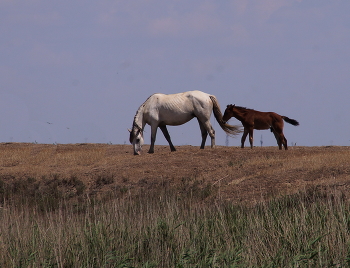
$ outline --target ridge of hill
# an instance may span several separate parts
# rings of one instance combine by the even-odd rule
[[[85,144],[60,144],[56,145],[20,143],[0,143],[0,193],[7,189],[14,191],[52,191],[52,187],[62,195],[69,197],[97,196],[96,197],[112,196],[116,197],[133,196],[141,192],[157,191],[164,188],[176,190],[179,194],[199,194],[202,201],[216,199],[229,200],[235,203],[243,202],[251,203],[277,196],[295,193],[308,187],[329,187],[347,193],[350,186],[350,147],[342,146],[308,147],[292,146],[288,151],[279,151],[277,147],[254,147],[254,149],[218,146],[214,149],[207,147],[203,150],[193,146],[177,146],[177,152],[170,152],[168,146],[156,145],[154,154],[147,154],[148,145],[144,146],[144,154],[134,157],[131,145]]]

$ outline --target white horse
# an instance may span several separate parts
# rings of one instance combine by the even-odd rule
[[[191,91],[182,93],[166,95],[157,93],[150,96],[138,109],[134,118],[132,129],[129,129],[130,135],[130,142],[133,146],[134,154],[139,156],[144,142],[143,135],[143,131],[146,123],[151,126],[151,144],[148,153],[154,153],[154,147],[157,129],[159,126],[170,146],[171,151],[176,151],[170,138],[166,125],[177,126],[185,123],[196,117],[199,123],[202,136],[201,150],[204,148],[208,133],[211,138],[211,147],[215,148],[215,132],[210,122],[211,111],[213,111],[216,119],[223,130],[230,135],[235,135],[241,132],[239,127],[229,125],[223,122],[220,107],[215,96],[199,91]]]

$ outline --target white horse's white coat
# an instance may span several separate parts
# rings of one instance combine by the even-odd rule
[[[220,108],[215,96],[199,91],[191,91],[187,92],[167,95],[158,93],[152,95],[140,106],[135,115],[132,129],[130,130],[130,143],[133,143],[134,154],[140,154],[141,149],[143,142],[143,130],[146,124],[151,125],[151,145],[148,153],[153,153],[157,129],[159,126],[170,146],[171,152],[176,150],[171,141],[166,125],[177,126],[185,123],[196,117],[199,123],[202,135],[201,149],[203,150],[208,133],[211,138],[211,147],[215,147],[215,132],[211,125],[210,120],[211,113],[214,109],[214,114],[221,127],[228,133],[234,135],[240,132],[237,127],[228,125],[223,123]]]

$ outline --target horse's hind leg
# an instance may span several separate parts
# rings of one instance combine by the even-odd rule
[[[208,121],[204,123],[202,122],[197,118],[199,123],[200,128],[202,136],[202,141],[200,149],[204,149],[205,145],[206,139],[208,135],[209,134],[211,138],[211,147],[214,148],[215,146],[215,131],[212,127],[209,121]]]
[[[175,147],[173,145],[169,134],[166,126],[162,126],[158,127],[160,128],[164,135],[164,136],[168,142],[170,147],[171,151],[176,151]]]
[[[200,128],[201,132],[202,140],[201,144],[200,149],[204,149],[206,140],[208,135],[208,132],[204,126],[201,121],[198,120],[198,121]]]

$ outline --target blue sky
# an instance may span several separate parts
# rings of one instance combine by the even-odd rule
[[[285,124],[285,132],[289,146],[293,143],[303,146],[350,145],[349,101],[350,97],[350,2],[346,0],[292,0],[172,1],[150,0],[118,1],[86,1],[0,0],[0,142],[76,143],[91,142],[121,144],[128,143],[128,132],[137,108],[153,93],[175,93],[193,90],[200,90],[217,96],[223,110],[230,103],[263,111],[273,111],[300,121],[300,127]],[[201,138],[197,121],[193,120],[185,125],[168,128],[174,144],[199,146]],[[273,135],[266,131],[255,131],[255,146],[260,146],[261,137],[265,146],[276,145]],[[212,116],[212,124],[216,131],[216,144],[225,146],[226,136]],[[240,137],[229,139],[229,146],[240,146]],[[156,145],[167,144],[159,130]],[[146,127],[146,143],[149,143],[150,128]],[[231,119],[230,124],[241,124],[235,119]]]

